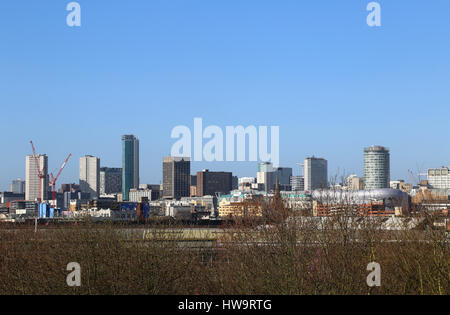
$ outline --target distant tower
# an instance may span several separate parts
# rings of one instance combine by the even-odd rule
[[[48,159],[47,155],[37,155],[38,164],[44,178],[39,179],[38,174],[39,172],[36,165],[33,155],[28,155],[26,158],[26,168],[25,191],[25,199],[28,201],[35,201],[39,199],[43,201],[48,199],[49,184],[48,171]],[[39,181],[41,181],[41,193],[40,191],[41,196],[39,196]]]
[[[15,193],[16,194],[24,194],[25,192],[25,181],[19,178],[12,181],[11,188],[11,192]]]
[[[99,197],[100,191],[100,159],[93,156],[88,155],[80,158],[80,169],[79,178],[80,190],[85,193],[89,193],[91,199],[95,199]]]
[[[190,158],[176,157],[167,157],[163,159],[163,197],[165,198],[178,199],[182,197],[189,197],[190,195],[191,176],[190,173]]]
[[[304,185],[306,191],[310,191],[318,189],[324,189],[328,187],[328,169],[327,160],[321,158],[317,158],[313,156],[305,159],[304,164]]]
[[[129,201],[129,193],[130,189],[135,188],[139,188],[139,140],[133,135],[123,135],[122,138],[122,192],[124,201]]]
[[[280,196],[279,182],[279,178],[277,173],[276,177],[275,192],[275,196],[278,197]]]
[[[196,178],[197,182],[196,187],[196,196],[198,197],[209,196],[214,196],[219,193],[222,194],[228,194],[232,189],[232,179],[233,177],[231,172],[211,172],[208,170],[204,170],[197,173]],[[192,185],[192,176],[191,178],[191,187]]]
[[[116,194],[122,192],[122,168],[112,168],[104,167],[100,169],[100,195]]]
[[[276,174],[272,163],[268,162],[262,162],[258,164],[257,181],[258,184],[262,184],[264,188],[264,191],[267,193],[274,189],[275,184],[274,182]]]
[[[276,176],[276,180],[274,194],[273,198],[271,199],[270,206],[271,210],[275,212],[272,214],[276,214],[281,215],[282,218],[286,213],[282,213],[286,210],[284,202],[280,192],[279,185],[279,179],[277,174]]]
[[[366,189],[371,189],[390,188],[390,156],[389,149],[381,146],[372,146],[364,149],[364,181]]]

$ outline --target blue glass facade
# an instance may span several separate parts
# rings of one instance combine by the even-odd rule
[[[139,156],[139,150],[138,148],[139,144],[138,140],[135,136],[131,135],[124,135],[122,138],[122,196],[124,201],[129,201],[129,191],[133,188],[137,188],[138,184]]]

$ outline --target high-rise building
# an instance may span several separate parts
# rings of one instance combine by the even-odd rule
[[[273,164],[269,162],[262,162],[258,164],[258,172],[273,172],[274,168],[273,169]]]
[[[176,157],[167,157],[163,159],[163,197],[166,198],[178,199],[182,197],[190,197],[190,158]]]
[[[214,196],[218,193],[223,194],[228,194],[232,189],[232,172],[211,172],[208,170],[204,170],[197,173],[197,182],[196,195],[197,197],[210,196]]]
[[[269,162],[262,162],[258,164],[257,180],[257,184],[258,184],[262,185],[263,189],[266,192],[270,192],[273,188],[274,190],[276,179],[276,173],[273,167],[273,164]]]
[[[389,149],[381,146],[373,146],[364,149],[364,181],[365,189],[371,189],[390,188],[390,156]]]
[[[133,135],[123,135],[122,138],[122,193],[124,202],[129,200],[129,193],[130,189],[135,188],[135,189],[139,188],[139,140]]]
[[[80,165],[79,174],[80,188],[81,192],[90,194],[90,198],[94,199],[98,198],[100,190],[100,159],[93,156],[88,155],[80,158]]]
[[[291,190],[291,178],[293,174],[293,169],[288,167],[279,167],[275,169],[275,181],[276,183],[276,178],[278,178],[279,185],[279,189],[282,190]]]
[[[232,179],[232,190],[235,190],[239,188],[239,180],[238,176],[233,176]]]
[[[309,157],[305,159],[304,164],[304,183],[306,191],[310,191],[318,189],[324,189],[328,187],[328,167],[327,160],[322,158],[318,158],[314,157]]]
[[[28,155],[26,159],[25,198],[28,201],[34,201],[39,200],[43,201],[48,199],[49,184],[48,171],[48,159],[47,155],[37,155],[38,165],[39,168],[38,171],[35,160],[33,155]],[[44,178],[39,178],[39,171],[40,170]],[[40,189],[40,196],[39,193],[39,187]]]
[[[122,168],[112,168],[104,167],[100,169],[100,195],[115,194],[122,192]]]
[[[24,194],[25,192],[25,181],[19,178],[12,181],[11,188],[11,192],[17,194]]]

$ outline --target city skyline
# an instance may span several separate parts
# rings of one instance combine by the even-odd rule
[[[219,168],[211,168],[211,171],[215,172],[220,171],[231,172],[233,176],[242,177],[252,177],[257,178],[259,168],[261,163],[267,163],[262,161],[254,162],[196,162],[191,160],[191,171],[191,175],[195,175],[200,171],[208,169],[204,167],[197,168],[192,166],[193,165],[215,165]],[[339,181],[342,176],[347,177],[354,174],[364,179],[364,151],[369,147],[380,147],[380,145],[373,145],[371,146],[360,148],[361,158],[361,172],[354,172],[341,169],[338,166],[336,174],[328,172],[327,177],[328,181],[338,179]],[[408,169],[405,177],[404,178],[392,176],[392,170],[389,170],[390,180],[404,180],[409,183],[411,179],[411,174],[417,178],[427,172],[428,170],[443,167],[449,167],[445,164],[424,168],[416,164],[416,169]],[[63,184],[78,183],[80,179],[79,171],[80,163],[73,162],[78,173],[73,175],[68,175],[62,176],[64,172],[62,173],[61,178],[73,178],[73,181],[58,181],[58,188]],[[233,164],[252,164],[254,167],[249,172],[244,175],[238,174],[233,171]],[[302,176],[304,176],[304,170],[299,170],[298,167],[301,163],[297,162],[293,165],[286,165],[282,163],[279,167],[284,168],[288,167],[292,169],[292,176],[298,176],[300,171]],[[163,184],[162,169],[160,165],[159,173],[160,177],[160,181],[142,181],[142,183],[149,184]],[[105,165],[103,162],[99,163],[99,168],[118,169],[123,169],[120,167]],[[6,185],[8,188],[1,191],[8,191],[11,189],[13,181],[22,178],[18,176],[9,181]],[[46,156],[49,165],[50,157],[44,153],[38,153],[39,156]],[[307,156],[300,161],[304,163],[311,157]],[[79,158],[80,162],[84,157],[93,157],[88,154]],[[331,162],[324,158],[328,164]],[[50,166],[48,166],[48,172],[50,172]],[[102,160],[100,156],[98,160]],[[316,156],[312,155],[313,159]],[[123,149],[121,153],[123,155]]]
[[[23,157],[30,154],[29,140],[35,141],[38,153],[48,155],[49,172],[55,172],[70,151],[74,156],[57,183],[78,183],[77,159],[88,154],[100,157],[103,166],[121,168],[121,148],[118,139],[124,134],[135,134],[141,141],[141,183],[158,183],[162,181],[160,160],[167,156],[174,141],[169,134],[176,125],[191,125],[194,117],[202,117],[205,125],[276,125],[280,126],[280,165],[293,168],[307,156],[315,155],[327,158],[329,176],[345,173],[363,175],[362,148],[374,145],[383,145],[391,149],[391,179],[409,179],[409,169],[416,173],[450,164],[450,147],[444,145],[448,133],[446,121],[449,114],[450,44],[445,39],[450,29],[447,16],[450,6],[448,1],[435,1],[433,5],[403,0],[382,3],[383,21],[381,28],[369,28],[366,23],[366,3],[359,1],[319,1],[308,3],[288,0],[281,7],[272,1],[212,3],[205,0],[187,4],[181,1],[159,2],[110,3],[106,10],[102,3],[80,1],[83,11],[83,25],[76,29],[67,27],[65,6],[49,2],[1,1],[0,6],[0,34],[5,48],[0,53],[0,65],[2,69],[0,103],[6,118],[0,126],[8,153],[0,156],[0,191],[9,190],[12,180],[25,177]],[[206,169],[232,172],[239,177],[254,176],[258,163],[192,163],[192,170]]]

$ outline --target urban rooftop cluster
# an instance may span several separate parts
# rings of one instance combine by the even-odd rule
[[[297,164],[303,168],[303,174],[294,175],[292,167],[275,167],[269,162],[259,162],[256,177],[234,177],[232,172],[201,170],[192,175],[190,157],[165,157],[162,162],[162,184],[141,184],[139,174],[139,139],[133,135],[123,135],[122,140],[122,168],[116,168],[101,166],[99,157],[88,155],[79,158],[79,183],[62,184],[57,192],[56,183],[71,155],[65,161],[57,175],[48,174],[48,157],[44,154],[37,154],[32,142],[33,154],[26,156],[25,169],[25,180],[17,179],[12,182],[11,191],[0,193],[0,220],[25,220],[30,218],[63,219],[85,216],[113,219],[128,220],[161,216],[191,220],[220,220],[246,216],[264,216],[262,204],[273,197],[274,193],[280,193],[290,208],[315,216],[328,216],[341,209],[337,205],[347,199],[356,205],[355,214],[362,215],[403,216],[414,211],[414,204],[426,200],[434,200],[428,205],[431,210],[446,210],[450,204],[450,172],[448,167],[427,170],[426,179],[414,185],[401,180],[390,181],[390,149],[380,146],[372,146],[364,149],[364,176],[350,175],[338,182],[330,183],[327,159],[312,156]]]

